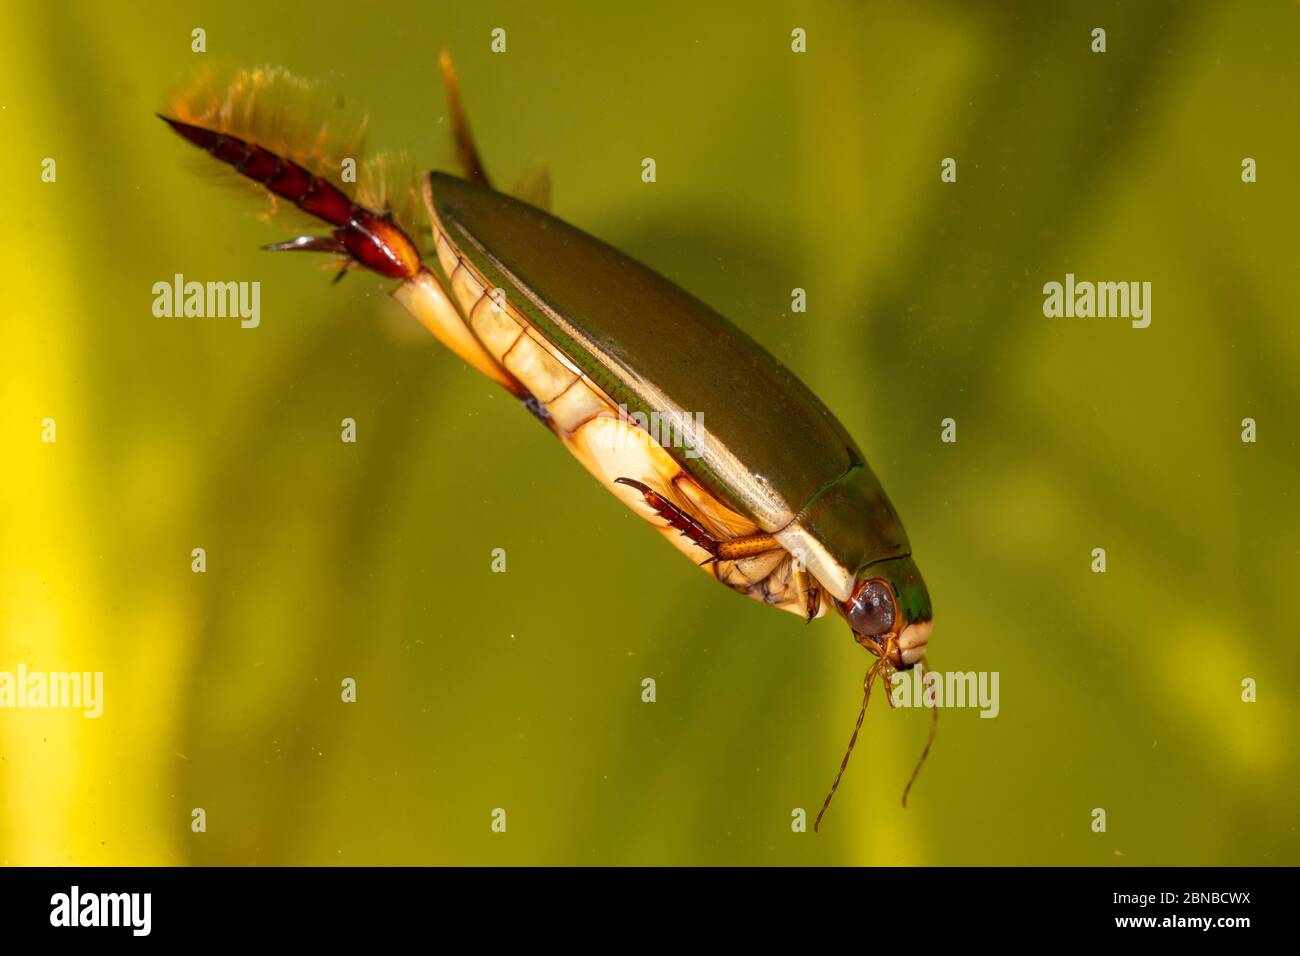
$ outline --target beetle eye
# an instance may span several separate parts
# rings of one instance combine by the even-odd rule
[[[863,585],[845,606],[845,616],[855,632],[870,636],[876,636],[888,633],[893,629],[895,614],[893,597],[888,587],[882,581],[872,580]]]

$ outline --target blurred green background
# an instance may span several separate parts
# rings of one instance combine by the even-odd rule
[[[705,5],[342,3],[125,6],[118,3],[7,3],[0,38],[0,170],[7,186],[0,394],[0,667],[105,671],[105,715],[97,721],[60,711],[0,711],[0,861],[8,863],[1297,864],[1297,373],[1295,254],[1299,8],[1295,3],[756,3],[739,15]],[[414,327],[377,277],[357,273],[333,288],[313,260],[257,251],[295,232],[195,174],[195,156],[152,116],[166,90],[198,65],[283,65],[371,114],[371,147],[404,149],[426,166],[454,168],[436,52],[452,51],[488,169],[504,184],[549,161],[558,214],[644,260],[730,317],[796,370],[858,437],[904,519],[934,600],[936,667],[1001,672],[1001,715],[949,710],[907,811],[897,799],[926,734],[926,714],[875,705],[822,835],[791,833],[791,808],[820,806],[856,714],[867,657],[837,618],[805,625],[712,585],[606,493],[517,405]],[[1043,318],[1041,286],[1065,275],[1153,282],[1153,324]],[[262,326],[152,316],[152,283],[185,277],[262,282]],[[340,443],[341,418],[358,420],[358,444]],[[808,290],[808,313],[790,314],[791,288]],[[1109,573],[1090,573],[1092,548],[1107,548]],[[957,444],[939,443],[942,418],[957,419]],[[1089,51],[1093,27],[1108,29],[1108,53]],[[339,701],[343,677],[359,681],[357,704]],[[940,183],[939,162],[957,158],[958,182]],[[807,29],[808,53],[790,53],[792,28]],[[1245,416],[1259,421],[1259,443],[1240,442]],[[208,573],[190,572],[193,547],[207,548]],[[640,702],[642,678],[658,680],[658,703]],[[489,52],[492,28],[507,29],[507,53]],[[494,807],[508,810],[508,833],[489,831]],[[192,807],[208,811],[207,833],[190,832]],[[1245,156],[1258,160],[1259,183],[1240,181]],[[495,547],[507,549],[508,573],[489,573]],[[57,444],[39,441],[43,418],[57,419]],[[207,54],[190,52],[192,28],[207,30]],[[57,159],[57,183],[40,182],[42,158]],[[658,183],[640,181],[644,156],[657,159]],[[1107,810],[1108,832],[1091,832],[1092,808]],[[1245,677],[1258,681],[1258,703],[1240,701]]]

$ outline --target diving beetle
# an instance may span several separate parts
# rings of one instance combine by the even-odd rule
[[[814,826],[819,825],[847,766],[877,677],[911,668],[925,657],[932,619],[930,599],[899,517],[854,439],[815,394],[757,342],[699,300],[625,254],[548,213],[544,196],[517,199],[493,189],[472,139],[451,60],[444,53],[442,63],[462,178],[435,171],[423,175],[420,189],[434,249],[428,262],[413,239],[418,228],[337,185],[319,137],[279,144],[266,132],[296,117],[268,115],[264,103],[293,79],[278,71],[245,71],[220,95],[177,94],[160,117],[182,136],[275,196],[333,227],[329,235],[308,235],[266,247],[273,250],[319,251],[339,255],[339,274],[362,267],[399,282],[392,296],[455,354],[518,398],[601,483],[716,579],[741,594],[813,620],[832,609],[847,621],[856,641],[876,658],[864,680],[864,697],[849,747]],[[903,804],[934,739],[934,721],[924,751],[903,794]],[[672,441],[644,426],[651,420],[668,423]]]

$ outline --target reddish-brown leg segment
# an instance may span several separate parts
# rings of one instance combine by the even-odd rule
[[[300,237],[272,248],[337,252],[340,245],[347,256],[361,265],[389,278],[411,279],[421,268],[421,257],[415,246],[402,230],[384,216],[358,205],[333,184],[292,161],[237,137],[159,115],[182,137],[299,208],[335,227],[331,237]]]

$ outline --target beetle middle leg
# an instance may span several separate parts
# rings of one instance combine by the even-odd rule
[[[756,534],[718,541],[713,556],[712,561],[733,561],[784,549],[775,537],[769,534]]]
[[[615,483],[627,485],[641,492],[647,504],[672,527],[711,555],[705,564],[721,561],[732,561],[767,553],[784,548],[773,535],[763,533],[746,535],[724,540],[715,536],[696,519],[663,495],[641,482],[631,478],[621,477],[615,479]]]

